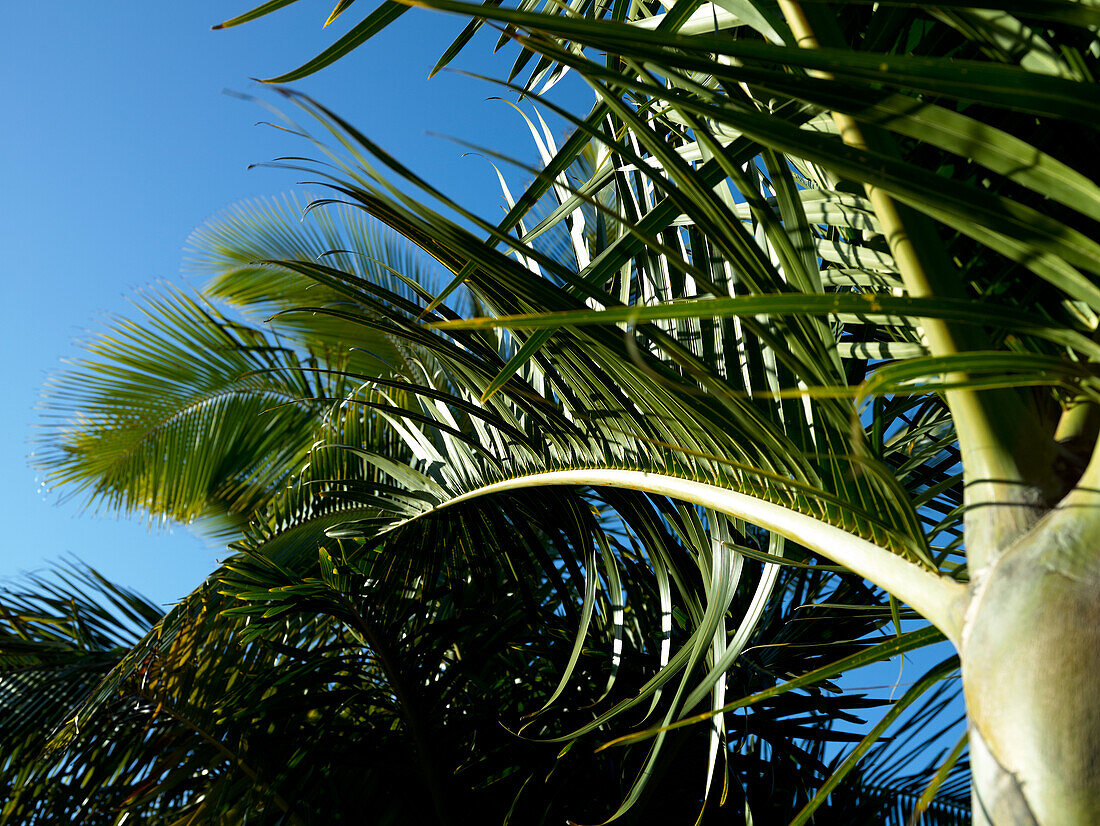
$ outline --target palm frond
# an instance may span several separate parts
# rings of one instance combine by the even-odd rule
[[[67,486],[69,496],[80,496],[94,506],[130,513],[143,511],[153,520],[169,518],[187,523],[200,518],[228,519],[239,524],[262,510],[275,488],[299,469],[314,441],[316,424],[333,401],[342,396],[341,382],[309,369],[311,361],[262,331],[230,320],[205,301],[168,288],[151,295],[140,308],[141,321],[119,320],[85,346],[88,354],[51,380],[46,390],[47,423],[34,461],[48,471],[47,484]]]

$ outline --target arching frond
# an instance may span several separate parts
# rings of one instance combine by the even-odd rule
[[[140,321],[120,320],[85,346],[89,354],[52,379],[46,390],[47,423],[35,458],[38,465],[48,470],[47,485],[67,487],[68,494],[81,496],[94,506],[130,513],[143,511],[152,519],[170,518],[186,523],[206,517],[240,523],[262,511],[274,490],[300,467],[315,439],[315,428],[332,401],[343,396],[342,381],[310,369],[309,359],[260,330],[232,321],[206,302],[168,288],[150,296],[140,308]]]

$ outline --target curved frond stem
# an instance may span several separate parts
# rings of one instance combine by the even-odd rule
[[[1100,439],[1094,444],[1088,463],[1073,490],[1069,492],[1058,507],[1074,507],[1077,512],[1076,516],[1077,520],[1092,522],[1100,521]]]
[[[1082,399],[1075,402],[1065,409],[1059,419],[1055,432],[1054,439],[1062,448],[1080,456],[1089,456],[1097,443],[1097,439],[1100,434],[1100,408],[1094,400]]]
[[[800,544],[878,585],[909,605],[936,626],[953,642],[957,641],[968,593],[966,586],[931,571],[853,534],[786,507],[717,486],[657,473],[607,468],[552,471],[517,477],[487,485],[450,500],[436,510],[486,495],[540,486],[575,485],[622,488],[670,497],[714,510],[759,526]]]

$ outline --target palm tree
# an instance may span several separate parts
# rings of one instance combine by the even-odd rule
[[[44,461],[94,503],[197,524],[223,537],[250,518],[253,532],[237,556],[167,617],[125,609],[124,591],[86,570],[63,572],[59,586],[40,578],[3,596],[0,684],[15,717],[0,721],[8,794],[2,823],[138,818],[165,824],[188,818],[333,820],[385,798],[377,819],[426,820],[465,801],[484,817],[550,822],[582,812],[612,814],[629,791],[640,758],[606,752],[594,762],[581,748],[563,762],[554,743],[525,744],[498,723],[519,725],[557,689],[590,704],[637,686],[684,641],[688,615],[703,616],[710,597],[692,569],[714,555],[705,517],[638,499],[578,497],[572,490],[472,511],[456,527],[443,523],[401,537],[402,563],[381,551],[373,562],[352,543],[316,542],[318,527],[347,520],[342,504],[320,505],[306,485],[318,475],[347,480],[357,472],[340,451],[309,451],[317,443],[353,444],[389,473],[413,459],[417,441],[395,424],[411,411],[405,388],[435,376],[452,385],[431,352],[388,336],[360,334],[338,316],[287,316],[276,335],[232,319],[212,302],[229,301],[250,315],[321,299],[328,309],[371,317],[371,307],[263,262],[281,258],[335,261],[349,277],[408,304],[416,294],[380,257],[413,274],[419,265],[348,210],[312,211],[305,225],[291,203],[247,205],[195,233],[193,263],[216,274],[202,298],[168,290],[143,303],[138,321],[120,320],[87,346],[88,357],[53,381],[56,424],[45,442]],[[860,641],[891,622],[884,594],[825,570],[775,569],[765,578],[772,599],[765,604],[748,563],[729,594],[737,606],[755,605],[753,666],[735,673],[738,692],[772,691],[783,676],[813,668],[829,676],[892,647]],[[812,696],[759,702],[739,741],[752,734],[746,752],[729,756],[747,805],[762,816],[793,811],[842,762],[828,744],[861,739],[832,726],[877,703],[856,697],[830,698],[814,688]],[[907,818],[924,775],[893,769],[872,784],[853,775],[828,802],[831,814]],[[694,780],[706,766],[654,760],[665,782],[685,790],[683,798],[652,790],[641,820],[653,815],[655,794],[669,814],[701,807],[703,785],[677,780],[686,770]],[[632,555],[640,537],[662,548],[664,586]],[[821,620],[811,602],[859,607],[859,615]],[[956,822],[959,798],[942,795],[933,808],[939,822]],[[630,624],[614,609],[614,584],[632,594]],[[621,650],[612,665],[585,650],[599,642]],[[48,705],[27,702],[44,683],[59,687]],[[880,743],[861,767],[865,775],[889,756]],[[675,735],[705,752],[706,730]],[[354,502],[385,478],[376,472],[360,482]],[[394,795],[392,789],[427,783],[430,794]],[[593,575],[596,549],[609,567],[605,583]],[[767,537],[744,536],[766,560]],[[243,592],[262,609],[225,599]],[[92,639],[80,630],[89,624],[108,628]],[[803,648],[828,650],[830,657],[806,658]],[[344,341],[372,347],[349,354]]]
[[[610,485],[670,496],[760,525],[873,581],[931,621],[960,651],[965,678],[977,821],[998,823],[1092,823],[1100,816],[1100,731],[1091,689],[1097,672],[1096,433],[1094,374],[1100,197],[1088,174],[1095,144],[1097,11],[1079,3],[940,5],[922,11],[897,4],[799,4],[793,1],[679,5],[666,11],[644,4],[503,7],[429,0],[424,5],[469,16],[472,23],[439,63],[447,63],[486,20],[523,47],[510,77],[538,58],[528,82],[512,88],[534,99],[566,69],[579,73],[597,93],[597,105],[586,119],[562,112],[578,129],[542,172],[536,192],[554,184],[570,194],[550,221],[510,236],[527,204],[521,203],[480,249],[461,235],[442,236],[439,217],[361,182],[336,184],[344,194],[424,245],[446,236],[451,257],[438,256],[486,303],[485,320],[435,320],[434,328],[470,348],[478,330],[507,329],[518,344],[500,370],[487,363],[468,382],[468,397],[503,416],[501,397],[533,416],[520,397],[544,379],[567,418],[549,444],[448,487],[433,507],[536,484]],[[291,80],[317,70],[365,40],[402,7],[386,2],[324,54],[275,80]],[[618,209],[600,213],[620,228],[606,248],[591,250],[584,211],[607,186],[617,189]],[[556,222],[578,241],[573,267],[540,255],[532,239]],[[600,168],[583,183],[557,178],[581,146],[591,141],[602,149]],[[330,112],[305,104],[348,140],[375,149]],[[489,253],[501,246],[524,259],[519,267]],[[384,153],[374,152],[395,173],[414,179]]]
[[[622,792],[606,815],[635,816],[638,801],[683,784],[665,781],[670,751],[699,741],[697,805],[712,813],[725,777],[746,814],[801,806],[794,823],[874,799],[873,783],[847,799],[842,784],[889,723],[956,672],[954,657],[928,670],[834,772],[806,769],[823,754],[801,754],[805,782],[755,783],[752,774],[794,742],[738,727],[743,714],[762,727],[809,687],[867,661],[948,638],[963,666],[976,823],[1096,823],[1100,726],[1091,700],[1097,648],[1095,344],[1098,190],[1087,175],[1094,133],[1097,11],[1078,3],[899,6],[746,2],[661,9],[641,4],[513,9],[431,0],[426,4],[473,19],[441,66],[489,19],[522,45],[512,78],[536,61],[526,84],[504,84],[572,122],[575,131],[558,148],[544,130],[545,166],[496,226],[468,213],[326,108],[286,92],[335,145],[319,173],[339,197],[390,226],[454,274],[438,298],[379,286],[340,262],[293,253],[270,265],[320,285],[289,318],[325,320],[394,344],[414,367],[389,373],[328,361],[306,372],[346,388],[307,467],[263,503],[228,565],[128,653],[59,737],[75,737],[148,662],[171,659],[210,629],[241,635],[250,650],[327,652],[345,638],[378,652],[373,627],[403,628],[401,604],[418,604],[417,623],[432,622],[447,593],[490,572],[556,595],[530,598],[543,620],[574,611],[565,644],[521,658],[535,688],[508,706],[525,735],[562,749],[564,766],[598,737]],[[812,623],[818,646],[832,623],[843,645],[893,621],[895,637],[796,665],[767,659],[781,644],[768,617],[801,610],[791,595],[869,610],[862,633],[834,617]],[[598,99],[586,117],[563,111],[541,93],[566,69],[586,78]],[[317,70],[361,43],[404,8],[391,2],[372,12],[333,48],[282,80]],[[419,771],[432,805],[444,799],[445,771],[428,759]],[[437,301],[462,284],[480,317],[466,319]],[[609,642],[610,672],[594,671],[585,645]],[[416,741],[414,717],[392,683],[385,693]],[[933,793],[961,755],[962,742],[928,778]],[[816,694],[803,721],[838,710]],[[416,186],[434,206],[393,187],[386,174]],[[273,770],[255,794],[290,783]],[[481,788],[507,788],[507,777],[490,772]],[[567,175],[583,153],[590,169],[580,179]],[[312,616],[327,628],[299,640]],[[653,648],[654,669],[634,664]],[[448,674],[440,654],[428,671]]]
[[[438,440],[418,440],[407,424],[441,426],[442,406],[412,403],[435,380],[437,401],[452,399],[456,380],[431,350],[388,334],[362,334],[352,326],[386,321],[371,306],[267,262],[277,259],[338,263],[344,276],[404,307],[432,297],[407,276],[421,265],[347,209],[313,210],[304,225],[293,202],[247,205],[195,233],[192,262],[215,273],[202,298],[170,290],[144,302],[138,321],[119,320],[87,346],[88,356],[53,381],[56,422],[41,454],[54,472],[95,504],[196,523],[222,537],[251,521],[239,554],[164,618],[141,599],[81,568],[61,572],[58,584],[39,577],[0,596],[0,684],[9,714],[0,714],[6,823],[90,822],[331,822],[371,808],[379,822],[466,822],[455,808],[492,820],[558,822],[570,815],[677,816],[704,806],[703,764],[669,759],[674,754],[718,755],[703,726],[675,734],[660,760],[647,758],[648,746],[589,754],[606,737],[593,730],[566,756],[555,742],[600,702],[662,710],[659,691],[637,692],[663,662],[690,671],[676,651],[700,638],[688,616],[724,624],[697,567],[715,564],[711,517],[609,490],[600,499],[568,489],[465,509],[463,518],[422,522],[370,549],[322,533],[347,521],[349,505],[377,521],[401,490],[386,481]],[[761,649],[729,677],[739,693],[773,693],[784,675],[816,670],[808,685],[899,646],[865,641],[892,621],[883,593],[824,569],[764,566],[762,578],[742,559],[724,597],[735,615],[753,612],[741,635]],[[832,743],[862,740],[834,726],[879,703],[859,696],[831,698],[815,686],[808,697],[764,697],[728,737],[746,747],[725,756],[746,808],[764,816],[790,814],[826,777],[848,774]],[[927,774],[899,769],[882,741],[827,802],[830,816],[904,821],[919,800]],[[279,333],[264,333],[216,308],[217,300],[264,315],[311,299],[325,304],[327,313],[280,316]],[[581,710],[541,721],[542,736],[530,743],[499,726],[525,727],[553,694]],[[679,794],[652,785],[633,813],[620,805],[646,764]],[[958,822],[958,791],[933,803],[935,823]],[[822,601],[861,613],[829,618],[811,604]],[[769,539],[760,533],[741,537],[766,561]],[[656,583],[638,551],[662,559]],[[951,715],[941,701],[915,713],[919,717]],[[631,593],[629,623],[612,591]],[[53,686],[47,703],[30,701],[44,684]],[[314,447],[354,444],[356,453]],[[925,633],[900,648],[938,639]],[[610,663],[593,646],[617,651]],[[371,347],[348,354],[345,341]]]

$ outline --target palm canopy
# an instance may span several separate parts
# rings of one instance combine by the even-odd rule
[[[497,398],[507,421],[483,406],[461,383],[473,355],[393,334],[394,319],[414,326],[417,304],[358,275],[309,260],[284,263],[285,278],[323,266],[364,287],[358,298],[331,281],[312,294],[322,306],[285,329],[276,352],[288,358],[309,349],[309,329],[330,330],[329,314],[340,324],[371,325],[405,355],[385,376],[352,374],[339,362],[294,371],[257,369],[245,347],[241,375],[223,371],[231,387],[264,388],[289,373],[317,388],[282,406],[312,418],[310,461],[266,482],[265,505],[233,558],[131,650],[121,646],[96,691],[81,683],[78,713],[52,716],[57,732],[36,732],[51,746],[31,764],[7,815],[9,822],[56,817],[74,803],[72,776],[87,761],[99,761],[104,778],[89,810],[103,815],[118,808],[171,822],[180,817],[283,817],[290,811],[324,817],[356,808],[359,797],[337,794],[349,771],[370,773],[367,797],[409,782],[428,783],[432,800],[461,801],[467,788],[489,784],[478,810],[527,812],[541,818],[605,810],[655,790],[633,782],[639,770],[668,777],[669,766],[643,744],[625,761],[611,751],[583,784],[586,762],[567,760],[554,770],[560,782],[532,792],[524,781],[551,767],[563,741],[603,743],[608,735],[583,707],[601,703],[603,720],[640,715],[670,723],[679,711],[721,702],[725,692],[754,697],[750,747],[744,754],[717,752],[718,738],[700,727],[672,737],[700,740],[697,754],[725,760],[756,812],[791,811],[806,802],[804,770],[826,777],[842,765],[828,757],[830,742],[860,739],[830,728],[868,705],[861,697],[831,699],[812,686],[859,664],[933,642],[940,636],[919,631],[887,645],[857,641],[892,621],[883,595],[823,568],[805,551],[711,513],[608,488],[596,499],[567,488],[507,495],[504,500],[453,504],[445,519],[412,517],[489,479],[485,464],[505,439],[537,449],[532,433],[568,423],[529,387],[524,398],[538,420]],[[173,387],[185,402],[204,386],[159,355],[176,306],[203,308],[179,334],[222,336],[228,322],[208,306],[173,294],[162,319],[147,314],[148,366],[121,372],[120,383],[175,368]],[[920,779],[888,774],[880,786],[840,784],[829,809],[884,813]],[[527,755],[514,735],[485,739],[501,722],[518,727],[555,697],[565,716],[541,715]],[[186,457],[218,468],[220,428],[192,429]],[[685,800],[665,799],[669,812],[700,806],[707,764],[691,764]],[[230,268],[246,254],[225,241],[232,233],[216,224],[199,234]],[[262,722],[269,714],[298,722],[292,751],[276,748]],[[257,238],[298,223],[267,209],[251,209]],[[350,735],[377,728],[402,732],[367,754]],[[412,796],[392,798],[394,817],[431,819]],[[806,607],[817,600],[863,609],[849,620]],[[482,352],[498,370],[510,347],[495,337]],[[451,744],[428,764],[416,757],[426,738]],[[461,765],[471,740],[490,752],[476,768]],[[760,652],[713,687],[751,642]],[[344,674],[364,647],[371,653],[364,676]],[[239,275],[241,292],[269,270],[253,266]],[[130,746],[104,756],[103,742],[120,739],[123,730]],[[340,538],[368,527],[383,533],[373,541]],[[287,777],[282,766],[316,765],[316,773]],[[954,799],[935,810],[952,823],[960,804]],[[164,514],[172,499],[134,504]],[[437,700],[423,690],[448,673]],[[208,356],[197,346],[190,360],[206,366]],[[209,421],[251,416],[223,410]],[[266,297],[302,286],[289,280]],[[100,395],[125,402],[139,392]],[[161,458],[165,474],[180,457]],[[463,782],[457,787],[445,779],[456,770]],[[454,604],[460,584],[472,594]],[[811,674],[776,687],[788,674]],[[489,705],[467,706],[476,693]]]
[[[698,806],[725,775],[753,813],[770,805],[750,779],[754,740],[734,735],[730,715],[879,656],[960,634],[969,571],[979,571],[1011,534],[1075,486],[1093,448],[1099,256],[1093,234],[1100,200],[1088,173],[1095,118],[1096,11],[1084,4],[850,5],[840,18],[825,4],[767,3],[506,7],[431,0],[426,5],[475,19],[439,64],[449,63],[483,21],[493,21],[522,46],[507,86],[573,123],[560,148],[540,123],[544,167],[498,225],[468,213],[332,112],[304,97],[285,93],[320,128],[329,164],[309,167],[342,200],[378,218],[448,269],[453,281],[436,296],[375,279],[336,255],[317,258],[286,244],[265,266],[319,286],[279,304],[288,319],[330,342],[380,341],[403,356],[352,365],[330,357],[295,374],[341,385],[292,487],[282,475],[224,569],[142,642],[79,714],[94,718],[150,652],[165,657],[199,604],[251,643],[299,632],[291,617],[324,615],[380,655],[360,601],[366,586],[381,613],[414,599],[423,618],[468,570],[539,586],[526,604],[571,618],[564,645],[550,648],[517,714],[536,714],[521,733],[557,746],[626,733],[616,814],[630,818],[679,737],[701,737]],[[830,562],[845,572],[829,603],[871,606],[866,624],[837,633],[848,641],[894,620],[898,638],[811,668],[764,664],[747,652],[770,644],[769,617],[798,608],[787,587],[834,576]],[[589,81],[598,99],[587,116],[563,111],[542,93],[567,69]],[[405,7],[385,2],[328,51],[284,80],[321,68],[366,39]],[[818,794],[772,800],[802,823],[826,800],[839,807],[844,795],[828,781]],[[931,670],[898,704],[898,713],[953,672],[951,661]],[[591,675],[585,647],[601,637],[612,649],[608,674]],[[462,284],[481,317],[464,318],[438,301]],[[657,662],[625,678],[629,652],[652,650]],[[905,633],[906,603],[938,627]],[[245,260],[245,294],[264,273]],[[439,766],[424,764],[424,782],[438,784]],[[416,740],[414,717],[406,707],[401,725]],[[850,571],[886,589],[871,594]],[[230,24],[287,5],[276,1]],[[512,83],[534,61],[526,83]]]

